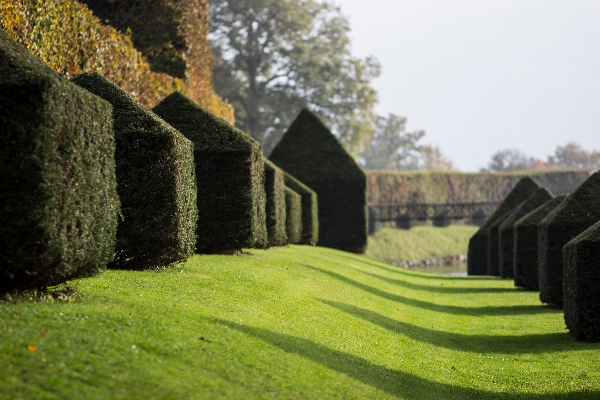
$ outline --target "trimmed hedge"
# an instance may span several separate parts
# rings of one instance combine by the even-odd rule
[[[367,230],[366,175],[317,115],[305,108],[300,113],[271,153],[270,160],[283,169],[289,172],[316,192],[319,198],[319,245],[362,254],[366,248],[368,235]]]
[[[531,290],[539,291],[538,258],[538,226],[540,222],[544,218],[566,198],[566,195],[561,195],[550,200],[521,218],[514,225],[514,276],[515,286]]]
[[[291,244],[300,242],[302,238],[302,199],[301,195],[287,187],[285,187],[286,221],[286,229],[287,241]]]
[[[538,227],[539,275],[540,301],[557,306],[563,306],[563,256],[562,249],[566,244],[600,219],[600,171],[592,175],[541,221]]]
[[[530,197],[514,209],[499,227],[499,275],[504,278],[514,278],[514,231],[514,225],[519,219],[540,206],[551,200],[553,196],[547,189],[542,187],[534,192]]]
[[[112,124],[112,108],[109,103],[76,86],[44,64],[0,30],[0,277],[0,292],[47,287],[61,283],[72,278],[90,276],[102,271],[113,258],[120,205],[116,189],[114,152],[115,146]]]
[[[113,122],[116,145],[115,153],[117,189],[122,206],[122,220],[118,223],[115,261],[108,267],[123,269],[143,269],[163,267],[171,263],[184,260],[193,254],[195,242],[194,233],[197,219],[196,198],[196,187],[193,157],[193,144],[177,131],[118,87],[97,73],[81,75],[73,79],[75,83],[110,102],[113,106]]]
[[[174,92],[159,103],[153,111],[181,132],[195,144],[194,154],[198,193],[197,199],[198,217],[196,250],[201,253],[227,253],[240,250],[244,247],[267,247],[267,234],[265,208],[264,169],[261,145],[249,136],[214,115],[179,92]]]
[[[600,342],[600,221],[592,226],[565,245],[563,249],[564,265],[564,316],[565,322],[572,335],[579,340],[594,342]]]
[[[283,171],[265,158],[263,158],[265,175],[264,179],[266,196],[266,224],[268,236],[268,246],[280,246],[287,243],[286,224],[286,205],[284,176]]]
[[[519,180],[519,181],[502,202],[476,233],[471,238],[469,242],[468,252],[467,267],[468,275],[486,275],[488,272],[488,237],[490,227],[505,214],[525,200],[528,197],[540,187],[530,178],[526,177]]]
[[[488,233],[488,240],[487,249],[488,253],[487,268],[487,275],[496,276],[500,276],[500,262],[499,239],[499,231],[500,227],[510,216],[514,210],[514,208],[499,218],[495,223],[490,226]]]
[[[295,178],[285,171],[284,172],[284,181],[286,186],[301,196],[302,214],[301,225],[302,229],[301,238],[297,243],[315,245],[319,240],[319,225],[318,196],[313,190]]]

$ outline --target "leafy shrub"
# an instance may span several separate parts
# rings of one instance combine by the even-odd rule
[[[193,144],[177,131],[123,91],[97,73],[80,75],[72,80],[78,85],[113,104],[113,122],[116,145],[115,153],[117,189],[121,202],[123,219],[118,223],[115,261],[108,267],[128,269],[142,269],[162,267],[171,263],[184,260],[193,254],[195,242],[194,233],[197,219],[196,198],[196,184],[194,171]]]
[[[51,69],[0,30],[0,244],[0,291],[40,288],[61,283],[71,278],[89,276],[104,270],[113,257],[119,205],[116,188],[114,155],[115,147],[112,125],[112,109],[109,103],[81,89]]]
[[[476,233],[471,238],[469,242],[468,255],[467,264],[468,275],[486,275],[488,272],[488,240],[490,227],[504,215],[529,197],[539,187],[530,177],[520,178],[520,180],[508,194],[497,208]]]
[[[287,241],[292,244],[300,242],[302,237],[302,196],[287,187],[285,187],[286,221],[286,227]]]
[[[538,257],[540,298],[542,302],[561,307],[563,303],[563,247],[570,241],[600,219],[600,172],[595,172],[558,206],[547,215],[540,223],[538,227],[538,245],[539,253]]]
[[[264,179],[266,196],[266,222],[268,237],[268,246],[279,246],[287,243],[286,226],[286,210],[285,187],[283,171],[277,167],[267,159],[263,157],[265,175]]]
[[[300,240],[295,243],[315,245],[319,240],[318,197],[316,193],[311,189],[285,171],[284,172],[284,184],[290,189],[301,196],[301,215],[302,213],[301,227],[302,231]]]
[[[531,290],[539,291],[538,260],[538,226],[540,222],[544,218],[566,198],[566,195],[561,195],[550,200],[521,218],[514,225],[514,276],[515,286],[521,287]]]
[[[217,115],[233,123],[233,109],[229,104],[218,97],[212,89],[210,72],[211,64],[210,50],[205,46],[194,46],[195,50],[190,52],[188,62],[194,65],[184,79],[175,78],[164,73],[153,72],[142,53],[136,50],[128,33],[119,32],[115,28],[105,25],[84,5],[72,0],[0,0],[0,29],[4,29],[7,33],[55,70],[70,78],[85,72],[98,72],[117,85],[143,104],[150,107],[174,90],[180,90],[185,93]],[[207,6],[204,4],[195,12],[193,7],[182,13],[181,22],[201,41],[206,41],[207,25],[188,23],[196,18],[207,18],[203,15]]]
[[[567,327],[575,338],[585,341],[594,342],[600,341],[600,298],[599,294],[600,290],[600,222],[598,222],[570,241],[563,247],[564,265],[564,316]]]
[[[498,244],[499,250],[499,275],[504,278],[514,278],[514,231],[515,233],[514,225],[518,220],[530,212],[549,201],[553,198],[552,194],[545,188],[542,187],[534,192],[530,197],[514,209],[499,227],[499,240]]]
[[[359,253],[365,252],[367,242],[366,178],[364,173],[336,138],[317,116],[307,109],[303,109],[274,149],[269,157],[271,161],[307,185],[317,193],[319,201],[319,245]]]
[[[261,146],[252,138],[211,113],[180,93],[174,92],[158,104],[153,111],[181,132],[194,143],[194,157],[198,189],[197,204],[198,208],[197,243],[197,251],[203,253],[212,253],[236,251],[244,247],[267,247],[267,234],[265,210],[264,167]]]

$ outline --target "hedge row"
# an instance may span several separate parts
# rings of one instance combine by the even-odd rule
[[[114,154],[115,145],[110,104],[71,83],[29,53],[0,29],[0,117],[2,134],[0,138],[0,245],[0,293],[15,289],[29,289],[58,284],[72,278],[90,276],[102,271],[113,258],[117,221],[120,205],[116,187]]]
[[[547,215],[540,223],[538,228],[539,244],[539,258],[540,300],[545,303],[561,307],[563,303],[563,247],[570,241],[600,219],[600,172],[595,172],[558,206]]]
[[[554,198],[524,216],[514,224],[514,278],[515,286],[522,287],[529,290],[539,291],[538,258],[538,226],[541,221],[566,198],[565,194]]]
[[[488,244],[490,228],[508,212],[525,200],[540,187],[531,178],[527,177],[520,179],[516,186],[510,192],[494,212],[471,238],[469,242],[468,253],[468,265],[467,269],[469,275],[484,275],[488,274]],[[493,258],[494,254],[489,255]]]
[[[499,275],[504,278],[509,278],[514,279],[515,261],[514,253],[515,249],[514,244],[515,223],[530,212],[536,209],[549,201],[554,197],[547,189],[542,187],[537,190],[526,200],[514,209],[499,227],[499,240],[498,244],[499,252]]]
[[[318,213],[319,229],[319,245],[359,253],[365,252],[367,237],[366,178],[364,173],[331,132],[315,114],[307,109],[303,109],[289,128],[272,152],[269,158],[277,165],[297,178],[317,193],[319,204]]]
[[[182,91],[217,115],[233,123],[233,108],[216,95],[212,89],[210,72],[211,56],[207,38],[208,28],[207,3],[201,0],[187,1],[171,1],[169,7],[159,8],[159,2],[144,0],[143,10],[159,10],[160,20],[167,22],[160,27],[168,27],[170,23],[177,23],[176,34],[183,35],[187,38],[193,37],[193,41],[187,43],[185,55],[187,66],[185,80],[167,74],[153,71],[142,53],[136,49],[129,34],[103,24],[86,6],[74,0],[12,0],[2,2],[0,9],[0,28],[55,70],[71,78],[85,72],[99,72],[144,105],[151,107],[175,89]],[[165,37],[157,30],[156,24],[138,24],[132,34],[134,39],[140,36],[155,38]],[[137,1],[103,2],[105,3],[120,4],[143,3]],[[137,32],[142,26],[148,28],[152,34],[147,36],[145,31]],[[177,14],[177,19],[168,18]],[[135,10],[139,15],[140,7]],[[155,3],[157,7],[148,7]]]
[[[319,221],[318,196],[314,191],[284,170],[284,180],[286,187],[292,190],[301,196],[301,238],[299,243],[315,245],[319,240]]]
[[[285,193],[286,215],[286,232],[288,243],[299,243],[302,238],[302,196],[291,189],[287,187],[284,188]]]
[[[288,243],[286,228],[286,197],[284,177],[283,171],[265,158],[263,158],[265,175],[264,177],[266,197],[266,224],[268,236],[268,246],[279,246]],[[301,222],[301,218],[298,222]]]

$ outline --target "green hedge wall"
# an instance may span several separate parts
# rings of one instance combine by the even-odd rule
[[[513,189],[511,190],[494,212],[487,219],[481,227],[469,240],[467,266],[468,275],[486,275],[488,272],[488,243],[490,227],[504,215],[522,202],[540,187],[530,177],[525,177],[520,179]]]
[[[562,249],[568,242],[581,233],[600,219],[600,171],[592,175],[541,221],[538,228],[539,244],[539,262],[540,298],[542,302],[557,306],[563,306],[563,256]]]
[[[488,240],[487,249],[488,253],[487,266],[487,275],[496,276],[500,276],[500,262],[499,239],[499,231],[500,227],[510,216],[514,210],[513,209],[503,215],[494,223],[490,227],[488,233]]]
[[[524,216],[515,223],[514,228],[514,276],[515,286],[531,290],[539,291],[538,258],[538,226],[541,221],[566,198],[566,194],[554,198]]]
[[[193,162],[193,144],[177,131],[118,87],[96,73],[79,75],[72,81],[113,104],[113,122],[116,145],[115,153],[117,188],[122,207],[122,218],[118,224],[116,254],[115,261],[108,267],[123,269],[143,269],[164,267],[171,263],[187,259],[193,252],[195,241],[194,233],[197,219],[196,198],[196,186]]]
[[[555,196],[572,192],[575,188],[589,177],[589,172],[584,170],[549,170],[547,171],[523,171],[498,173],[424,172],[370,171],[366,171],[368,185],[368,204],[404,204],[413,202],[420,203],[460,203],[483,202],[501,202],[515,186],[522,177],[529,176],[540,186],[545,187]]]
[[[277,165],[297,178],[317,193],[319,204],[319,245],[357,253],[365,252],[367,242],[366,178],[363,171],[346,151],[337,139],[316,115],[307,109],[303,109],[289,128],[272,152],[269,158]]]
[[[300,242],[302,238],[302,199],[301,195],[285,186],[286,221],[286,229],[287,241],[291,244]]]
[[[598,222],[565,245],[563,249],[564,263],[564,317],[567,327],[573,336],[579,340],[594,342],[600,342],[600,222]]]
[[[266,202],[266,224],[268,236],[268,246],[280,246],[287,243],[286,224],[286,210],[285,187],[283,171],[265,158],[263,158],[265,175],[264,180],[265,184]]]
[[[504,278],[514,279],[514,228],[514,224],[524,216],[534,210],[551,200],[553,196],[547,189],[542,187],[534,192],[530,197],[514,209],[499,227],[499,275]]]
[[[0,30],[0,272],[0,292],[47,287],[73,278],[93,275],[105,269],[108,262],[113,259],[118,215],[120,205],[116,190],[114,155],[115,147],[112,125],[112,108],[109,103],[81,89],[51,69]]]
[[[198,191],[197,201],[198,213],[197,237],[196,250],[201,253],[226,253],[239,250],[245,247],[267,247],[267,234],[265,208],[266,202],[264,184],[264,166],[261,146],[252,138],[206,110],[178,92],[174,92],[158,104],[153,111],[181,132],[195,144],[194,154]]]
[[[319,239],[319,222],[318,199],[317,193],[284,170],[284,181],[286,186],[301,196],[302,208],[302,233],[299,243],[304,244],[309,244],[314,245],[318,243]]]

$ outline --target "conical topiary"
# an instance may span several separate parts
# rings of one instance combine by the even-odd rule
[[[563,249],[564,263],[564,316],[567,327],[575,338],[585,341],[596,342],[600,341],[600,221],[592,226],[566,244]]]
[[[529,290],[539,291],[538,258],[538,226],[541,221],[566,198],[566,194],[554,198],[524,216],[515,223],[514,228],[514,276],[515,286],[522,287]]]
[[[158,115],[181,132],[194,143],[194,155],[198,192],[197,202],[198,212],[197,239],[196,250],[201,253],[226,253],[238,251],[243,247],[267,247],[267,234],[265,208],[264,167],[261,146],[252,138],[206,110],[178,92],[174,92],[159,103],[153,110]]]
[[[194,171],[193,144],[179,132],[145,107],[133,99],[124,91],[97,73],[85,73],[74,78],[73,82],[113,104],[113,123],[116,145],[115,155],[117,188],[122,207],[122,215],[117,228],[116,260],[108,267],[127,269],[142,269],[163,267],[171,263],[184,260],[193,254],[195,239],[194,233],[197,219],[196,198],[196,183]]]
[[[562,307],[563,299],[563,256],[562,249],[568,242],[581,233],[600,219],[600,172],[596,172],[585,181],[558,206],[541,221],[538,228],[539,242],[539,257],[538,261],[540,285],[540,300],[544,303]]]
[[[530,197],[514,209],[499,227],[499,275],[504,278],[514,278],[514,224],[521,218],[530,212],[552,199],[553,195],[545,188],[540,188],[533,193]]]
[[[499,219],[505,214],[522,202],[540,187],[529,176],[521,179],[509,193],[498,207],[474,235],[470,238],[468,250],[468,268],[467,266],[468,275],[486,275],[488,272],[488,240],[489,228]]]
[[[367,242],[366,175],[331,132],[315,114],[307,109],[303,109],[284,135],[269,157],[275,164],[291,174],[316,192],[319,198],[319,245],[359,253],[365,252]]]

